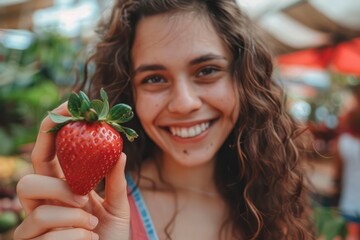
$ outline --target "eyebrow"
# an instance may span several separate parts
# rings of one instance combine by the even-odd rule
[[[142,72],[149,71],[164,70],[166,69],[164,65],[158,64],[153,64],[147,65],[143,64],[145,65],[141,65],[137,68],[135,70],[133,75],[135,75]]]
[[[189,64],[190,65],[196,65],[205,62],[213,60],[227,60],[225,56],[210,53],[208,54],[202,55],[191,60]],[[135,75],[139,73],[147,71],[166,70],[166,68],[164,65],[158,64],[143,64],[145,65],[141,65],[137,68],[135,70],[133,75]]]
[[[191,60],[189,65],[194,65],[202,63],[207,61],[216,60],[227,60],[224,56],[210,53],[208,54],[206,54],[198,57],[192,60]]]

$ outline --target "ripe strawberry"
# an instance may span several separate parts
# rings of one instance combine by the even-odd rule
[[[101,89],[100,94],[102,100],[97,99],[90,101],[86,94],[82,92],[78,94],[72,93],[69,98],[68,105],[68,109],[71,116],[63,116],[50,112],[49,115],[53,122],[58,123],[56,127],[50,130],[50,132],[58,131],[56,138],[56,154],[67,181],[72,191],[77,194],[85,195],[91,191],[102,180],[115,164],[119,158],[123,148],[123,140],[119,133],[124,133],[129,141],[133,141],[138,136],[134,130],[121,126],[120,124],[131,120],[133,116],[133,112],[130,106],[120,103],[109,109],[108,97],[105,91]]]

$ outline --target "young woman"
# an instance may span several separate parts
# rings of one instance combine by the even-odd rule
[[[302,174],[297,137],[300,130],[286,111],[282,91],[272,80],[273,65],[270,53],[254,32],[254,28],[233,0],[117,0],[111,16],[101,27],[102,38],[91,61],[95,63],[96,69],[90,80],[83,83],[91,93],[97,93],[101,87],[105,88],[113,102],[127,103],[135,109],[135,117],[129,125],[141,136],[133,143],[125,143],[124,154],[106,179],[104,197],[93,191],[86,196],[74,196],[64,181],[54,151],[54,136],[43,132],[55,125],[48,117],[43,121],[32,157],[36,174],[23,177],[18,184],[18,193],[27,216],[14,235],[15,240],[24,239],[168,239],[313,239],[307,228]],[[66,114],[65,103],[53,112]]]

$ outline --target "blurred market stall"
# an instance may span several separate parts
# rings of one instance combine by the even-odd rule
[[[37,128],[47,111],[59,103],[76,78],[75,70],[82,69],[84,58],[91,53],[93,45],[97,40],[94,30],[101,14],[107,10],[114,0],[0,0],[0,112],[1,116],[0,125],[0,240],[2,240],[1,232],[6,232],[21,220],[21,214],[14,190],[19,177],[31,171],[29,156],[37,132]],[[322,162],[331,162],[329,157],[332,141],[336,136],[339,118],[345,109],[344,104],[348,97],[348,87],[360,83],[360,0],[237,0],[250,17],[255,20],[273,51],[276,59],[275,77],[286,90],[289,96],[289,111],[297,120],[309,126],[316,139],[315,146],[317,151],[325,157]],[[332,178],[333,170],[322,164],[311,177],[318,187],[320,194],[332,194]],[[326,218],[340,220],[330,213],[320,214]]]
[[[303,49],[305,49],[332,45],[347,41],[360,36],[360,1],[356,0],[344,0],[342,1],[332,0],[238,0],[239,4],[243,6],[250,16],[257,21],[260,27],[264,30],[264,34],[268,36],[274,50],[277,55]]]
[[[341,108],[348,93],[348,87],[359,83],[360,73],[360,1],[356,0],[254,0],[237,0],[258,24],[262,34],[268,39],[267,43],[270,44],[276,57],[276,76],[288,91],[292,100],[290,110],[299,120],[321,126],[333,131],[336,127]],[[335,136],[333,133],[326,136]]]

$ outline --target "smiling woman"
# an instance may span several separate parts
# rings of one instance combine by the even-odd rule
[[[254,32],[252,25],[233,0],[149,0],[145,1],[127,0],[117,0],[111,18],[101,25],[102,38],[89,62],[94,62],[96,66],[95,73],[77,86],[93,94],[103,87],[108,92],[110,101],[128,104],[135,110],[134,119],[127,124],[139,134],[139,138],[132,144],[124,143],[124,152],[119,161],[106,177],[104,198],[94,190],[85,196],[74,196],[62,179],[57,160],[54,156],[54,136],[40,132],[33,154],[33,160],[36,174],[24,177],[19,183],[18,192],[28,216],[15,233],[15,239],[41,238],[60,239],[82,236],[93,239],[207,239],[314,239],[307,226],[307,205],[300,163],[301,149],[300,128],[286,111],[283,92],[272,80],[272,59],[269,51]],[[41,129],[49,128],[53,124],[47,117],[43,122]],[[65,104],[54,111],[66,114]],[[38,223],[33,225],[34,218]]]
[[[193,166],[207,162],[212,159],[231,131],[238,117],[239,105],[236,100],[235,86],[230,73],[230,65],[231,55],[227,47],[221,40],[207,17],[190,12],[179,12],[179,13],[155,15],[142,20],[138,23],[132,50],[132,63],[135,70],[134,80],[134,99],[136,112],[147,135],[159,146],[172,162]],[[196,126],[199,134],[194,134]]]

